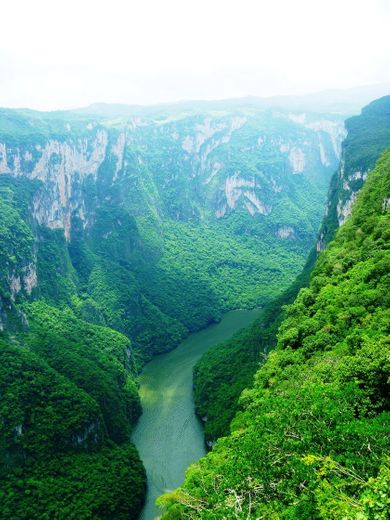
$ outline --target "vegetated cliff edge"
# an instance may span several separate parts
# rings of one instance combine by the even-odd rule
[[[241,398],[241,410],[233,419],[230,436],[219,439],[211,452],[188,470],[183,487],[162,497],[159,503],[168,510],[162,518],[300,518],[342,518],[387,519],[389,499],[388,494],[390,476],[388,455],[389,401],[389,311],[390,149],[378,161],[353,205],[352,214],[318,258],[308,287],[301,290],[293,303],[287,307],[278,335],[278,343],[256,375],[253,389],[245,391]]]
[[[311,272],[318,254],[333,237],[338,226],[343,223],[350,213],[352,205],[368,174],[381,154],[390,144],[390,95],[373,102],[363,109],[361,115],[347,119],[346,126],[348,133],[342,144],[342,154],[339,169],[333,176],[329,190],[327,206],[315,248],[310,253],[303,271],[289,288],[273,301],[266,305],[261,315],[251,327],[243,331],[230,340],[211,350],[203,356],[194,369],[194,394],[197,413],[205,422],[205,435],[206,441],[210,447],[218,437],[229,434],[230,424],[238,409],[238,400],[242,391],[252,385],[254,374],[267,353],[276,345],[278,329],[284,317],[283,306],[293,302],[300,288],[308,285]]]
[[[0,517],[21,520],[44,518],[84,519],[136,517],[142,506],[146,487],[145,471],[133,445],[129,443],[130,429],[141,412],[130,342],[126,336],[106,327],[96,326],[76,318],[71,310],[56,308],[41,300],[18,307],[25,324],[25,330],[14,330],[12,335],[4,331],[0,340],[0,502]]]
[[[213,451],[189,469],[182,488],[163,497],[160,502],[169,509],[163,518],[240,518],[244,517],[289,518],[387,518],[389,479],[388,438],[389,418],[389,276],[390,260],[389,249],[390,151],[387,151],[370,174],[353,207],[352,214],[317,261],[309,287],[301,290],[294,303],[288,307],[285,318],[279,330],[277,347],[257,373],[254,388],[243,393],[241,400],[242,411],[235,416],[230,435],[217,441]]]

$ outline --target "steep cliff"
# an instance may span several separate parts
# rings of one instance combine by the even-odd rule
[[[69,305],[80,318],[117,329],[132,338],[139,358],[148,359],[152,354],[174,347],[188,330],[194,330],[218,318],[222,311],[235,307],[262,305],[288,285],[302,266],[319,224],[323,197],[331,172],[337,167],[344,130],[341,116],[274,110],[242,109],[238,112],[179,113],[138,117],[95,118],[71,112],[47,114],[28,111],[1,110],[0,131],[0,186],[4,195],[2,199],[19,223],[19,233],[6,245],[18,251],[16,257],[10,250],[4,258],[1,283],[2,321],[11,313],[5,309],[26,297],[43,297],[56,304],[60,301]],[[4,236],[13,236],[11,221]]]
[[[229,433],[230,423],[237,411],[239,396],[244,389],[252,385],[253,376],[271,348],[275,347],[277,331],[284,317],[283,306],[293,302],[300,288],[308,285],[310,274],[314,266],[317,255],[333,237],[335,231],[348,215],[351,207],[369,172],[384,149],[390,145],[390,95],[372,103],[363,109],[361,115],[346,120],[347,135],[342,144],[342,154],[340,166],[332,178],[325,214],[315,249],[311,251],[302,272],[288,289],[273,301],[265,306],[262,314],[252,327],[204,355],[195,368],[194,373],[195,401],[197,413],[205,422],[205,432],[206,440],[210,446],[218,437]]]
[[[257,373],[253,388],[244,392],[241,398],[241,409],[232,422],[230,436],[219,439],[211,452],[188,470],[183,487],[162,497],[159,503],[168,510],[162,518],[247,518],[334,519],[339,518],[384,519],[388,517],[389,461],[388,453],[389,399],[389,239],[390,153],[388,149],[370,173],[352,208],[352,214],[336,233],[335,238],[319,256],[308,287],[301,290],[293,304],[289,305],[279,330],[277,346]]]
[[[385,96],[371,103],[363,109],[361,115],[350,118],[345,122],[347,136],[342,145],[342,157],[338,170],[332,178],[329,191],[327,205],[317,244],[317,250],[321,251],[325,244],[331,240],[337,227],[345,222],[351,212],[353,203],[369,172],[374,166],[379,156],[390,144],[390,96]]]
[[[77,319],[71,310],[54,308],[41,301],[23,305],[19,311],[24,319],[24,330],[14,330],[11,336],[6,329],[0,342],[0,460],[0,516],[4,518],[23,519],[52,517],[67,518],[124,518],[137,515],[142,505],[146,483],[145,471],[135,449],[129,442],[130,429],[141,412],[129,339],[118,332]]]

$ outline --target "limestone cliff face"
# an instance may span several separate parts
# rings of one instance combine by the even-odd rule
[[[347,136],[343,142],[339,167],[332,178],[323,222],[317,243],[317,252],[323,250],[327,242],[331,240],[336,229],[345,222],[351,213],[354,202],[365,181],[369,172],[374,166],[381,153],[390,145],[390,96],[386,96],[373,102],[362,110],[361,115],[352,117],[346,121]]]
[[[51,138],[44,142],[13,145],[6,142],[0,143],[0,173],[16,177],[23,176],[29,179],[42,181],[41,189],[36,190],[32,205],[32,214],[38,223],[53,229],[58,228],[64,229],[65,237],[70,238],[71,217],[75,213],[84,221],[86,217],[85,201],[83,199],[82,186],[88,176],[95,183],[98,173],[109,152],[116,158],[118,163],[123,160],[123,150],[121,150],[121,137],[109,148],[108,141],[108,133],[106,129],[100,128],[94,131],[91,129],[90,135],[80,138],[71,136],[62,140]]]
[[[40,226],[62,230],[67,241],[71,241],[74,223],[88,234],[95,224],[97,211],[104,206],[120,208],[132,216],[138,223],[152,220],[156,226],[165,219],[195,222],[226,219],[237,212],[258,223],[262,221],[276,240],[295,240],[306,233],[312,234],[319,205],[329,178],[338,165],[344,128],[342,119],[338,116],[295,113],[266,110],[237,113],[180,114],[173,117],[120,118],[113,120],[98,118],[77,118],[71,113],[56,115],[8,111],[3,115],[9,125],[0,126],[0,176],[29,180],[34,187],[29,204],[30,219],[33,229]],[[35,235],[35,244],[17,270],[9,268],[8,287],[12,301],[22,291],[28,296],[39,282],[36,266],[36,254],[40,241]],[[106,229],[101,238],[107,240],[112,232]],[[309,200],[315,204],[310,210]]]
[[[337,209],[338,223],[340,227],[350,215],[352,211],[352,206],[355,199],[360,188],[356,189],[351,183],[358,180],[364,182],[367,177],[369,170],[368,168],[365,172],[360,171],[356,171],[348,175],[345,174],[344,169],[344,161],[339,170],[339,178],[342,183],[343,196],[339,200],[337,205]]]
[[[183,117],[176,121],[132,120],[123,122],[120,129],[93,122],[86,123],[82,131],[73,132],[71,123],[65,123],[66,133],[59,138],[52,137],[36,142],[31,138],[16,144],[0,138],[0,173],[42,181],[42,186],[35,194],[32,211],[37,222],[50,228],[63,228],[66,238],[70,238],[72,217],[78,216],[86,227],[92,217],[84,193],[87,179],[89,188],[103,182],[108,189],[121,182],[121,190],[136,188],[143,202],[161,211],[159,200],[166,198],[166,190],[177,191],[175,209],[170,200],[161,210],[178,219],[199,218],[211,213],[217,219],[236,209],[243,209],[251,215],[268,215],[294,175],[326,177],[335,169],[339,159],[341,140],[344,132],[342,121],[329,119],[308,120],[306,114],[281,114],[268,112],[259,116],[225,116]],[[126,193],[124,198],[131,198],[131,194]]]
[[[291,198],[291,189],[303,189],[303,184],[310,183],[314,186],[326,184],[338,165],[342,140],[346,133],[341,118],[334,116],[315,116],[308,114],[292,114],[275,111],[263,111],[254,114],[236,115],[193,116],[142,124],[128,135],[127,150],[137,149],[139,155],[136,163],[151,172],[154,186],[166,212],[176,220],[197,220],[207,218],[221,219],[235,211],[243,211],[255,218],[260,215],[267,216],[272,214],[275,207],[287,198]]]
[[[16,296],[22,289],[29,295],[31,294],[33,289],[37,286],[38,282],[36,268],[36,258],[34,258],[32,262],[27,263],[21,268],[21,272],[17,274],[14,272],[10,274],[8,279],[11,298],[12,301],[14,301]]]

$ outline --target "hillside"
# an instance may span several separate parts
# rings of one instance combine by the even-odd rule
[[[308,288],[302,289],[294,302],[287,309],[285,318],[279,329],[277,346],[257,373],[253,389],[245,391],[241,398],[241,410],[234,419],[230,436],[218,440],[211,453],[189,469],[183,487],[161,498],[159,503],[168,509],[163,518],[264,518],[334,519],[339,518],[386,519],[388,512],[389,461],[388,457],[389,403],[389,248],[390,152],[388,149],[370,174],[353,207],[352,214],[317,260]]]
[[[237,411],[239,396],[244,389],[252,385],[253,377],[259,365],[265,358],[266,353],[275,346],[277,332],[284,315],[283,306],[293,302],[300,288],[308,285],[310,273],[313,268],[317,255],[332,238],[339,225],[343,223],[350,213],[352,204],[364,181],[380,155],[390,144],[390,95],[373,102],[363,109],[361,115],[346,119],[347,136],[342,145],[342,154],[339,168],[332,178],[328,196],[328,202],[315,249],[311,251],[302,272],[288,289],[264,307],[262,314],[252,326],[227,342],[214,348],[204,355],[195,368],[194,373],[195,401],[197,413],[205,422],[205,435],[207,443],[211,445],[219,436],[228,434],[231,421]]]
[[[142,505],[146,483],[144,470],[135,448],[128,442],[131,428],[141,412],[129,339],[112,329],[89,324],[76,318],[70,310],[59,310],[40,301],[24,305],[21,309],[26,331],[0,338],[0,412],[2,419],[0,426],[0,514],[2,518],[24,519],[53,517],[75,519],[110,518],[112,514],[121,519],[138,513]]]

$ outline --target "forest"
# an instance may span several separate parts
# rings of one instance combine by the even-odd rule
[[[348,133],[341,146],[342,119],[339,115],[310,113],[303,119],[287,110],[242,107],[221,111],[147,115],[138,127],[130,117],[73,112],[49,113],[1,109],[0,128],[0,517],[22,520],[138,518],[147,490],[146,471],[130,438],[142,412],[138,379],[145,364],[157,355],[171,350],[190,334],[218,321],[227,310],[262,308],[254,324],[209,350],[194,367],[194,397],[196,412],[204,422],[205,441],[211,453],[189,468],[183,485],[158,499],[165,518],[338,518],[385,519],[388,503],[388,334],[389,152],[383,153],[390,144],[390,96],[375,101],[345,123]],[[329,182],[325,217],[320,221]]]
[[[354,205],[352,215],[340,229],[316,262],[308,287],[300,290],[295,301],[286,308],[284,319],[279,328],[276,347],[256,374],[253,388],[244,391],[240,397],[239,410],[234,418],[229,436],[219,439],[210,453],[189,469],[183,487],[160,498],[160,505],[168,510],[162,518],[327,518],[386,519],[388,514],[390,473],[388,448],[389,412],[389,237],[390,151],[386,151],[370,174]]]

